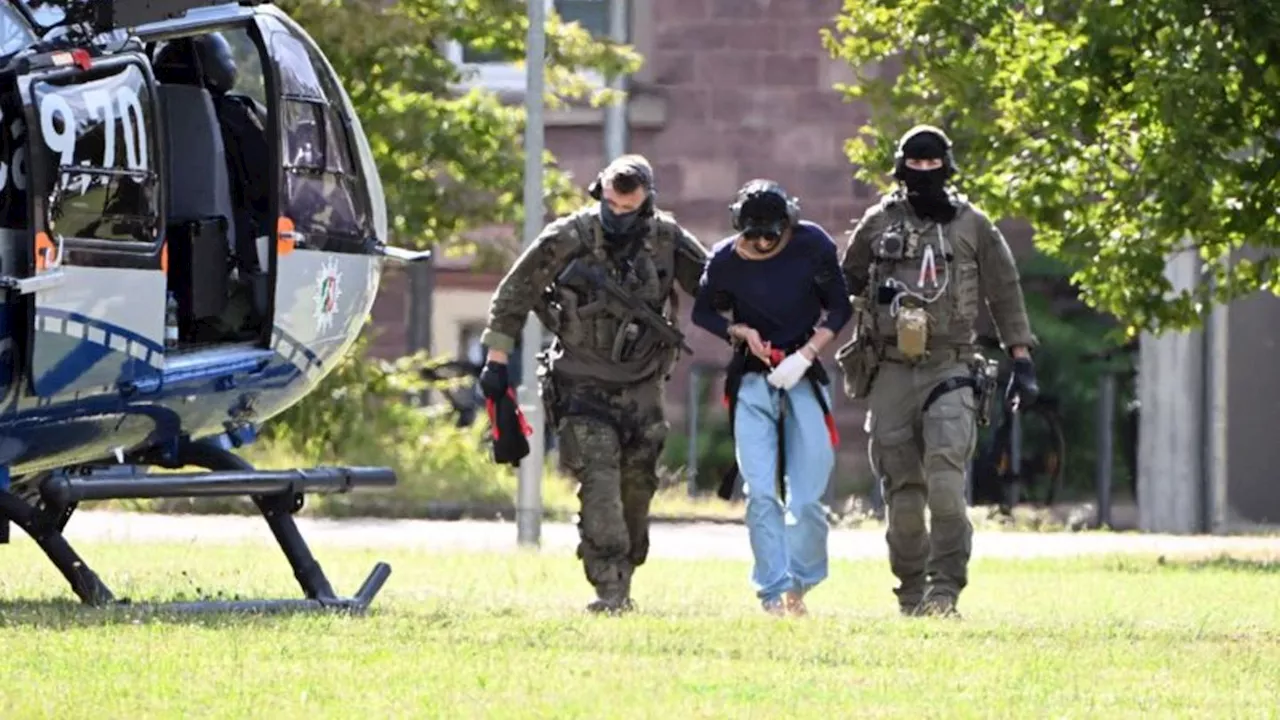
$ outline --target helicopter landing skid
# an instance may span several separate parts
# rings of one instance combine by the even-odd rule
[[[146,475],[133,478],[94,479],[57,476],[46,478],[39,487],[43,508],[7,490],[0,490],[0,526],[11,522],[25,530],[67,580],[82,604],[93,607],[123,607],[171,612],[241,612],[260,613],[323,610],[364,613],[391,574],[390,565],[378,561],[358,591],[352,597],[339,597],[299,531],[292,515],[301,509],[304,492],[346,492],[356,487],[394,486],[396,479],[392,469],[372,467],[352,468],[327,467],[286,471],[257,471],[245,460],[217,446],[201,442],[185,446],[181,464],[209,468],[208,473]],[[306,598],[297,599],[201,600],[186,602],[137,603],[116,597],[91,568],[80,558],[61,531],[77,504],[87,500],[250,495],[283,551]]]

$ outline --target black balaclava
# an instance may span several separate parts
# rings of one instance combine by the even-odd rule
[[[943,159],[943,165],[933,170],[917,170],[903,165],[901,179],[907,187],[907,198],[915,212],[922,218],[944,223],[950,222],[957,213],[945,189],[948,176],[948,154],[947,141],[935,132],[924,130],[911,136],[902,144],[902,160]]]
[[[632,154],[620,157],[612,162],[589,187],[589,194],[599,202],[601,226],[607,239],[616,243],[627,243],[647,234],[649,229],[648,219],[653,215],[654,198],[654,187],[653,172],[647,160],[641,156]],[[615,213],[603,199],[603,182],[610,182],[614,190],[626,195],[642,185],[649,195],[643,204],[635,210],[624,213]]]

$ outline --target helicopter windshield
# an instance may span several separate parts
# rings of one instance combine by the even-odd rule
[[[25,18],[11,5],[0,6],[0,56],[8,55],[24,48],[35,42],[37,38],[35,33]]]
[[[65,10],[61,6],[62,2],[52,2],[48,0],[19,0],[19,4],[25,6],[30,12],[38,25],[46,28],[63,20],[66,16]]]

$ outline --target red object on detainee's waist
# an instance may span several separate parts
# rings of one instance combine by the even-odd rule
[[[819,402],[823,407],[823,417],[832,447],[839,448],[839,433],[832,412],[821,399],[819,394]],[[770,350],[770,364],[774,367],[778,366],[785,358],[785,353],[777,348]],[[731,399],[728,394],[722,395],[722,405],[727,409],[731,408]],[[815,386],[815,393],[817,389]]]

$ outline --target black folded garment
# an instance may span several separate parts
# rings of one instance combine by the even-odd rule
[[[513,388],[508,387],[505,394],[498,396],[496,400],[492,398],[486,399],[486,408],[490,423],[493,441],[492,446],[492,458],[495,463],[518,466],[520,462],[530,451],[530,446],[526,438],[532,434],[532,430],[520,408]]]

